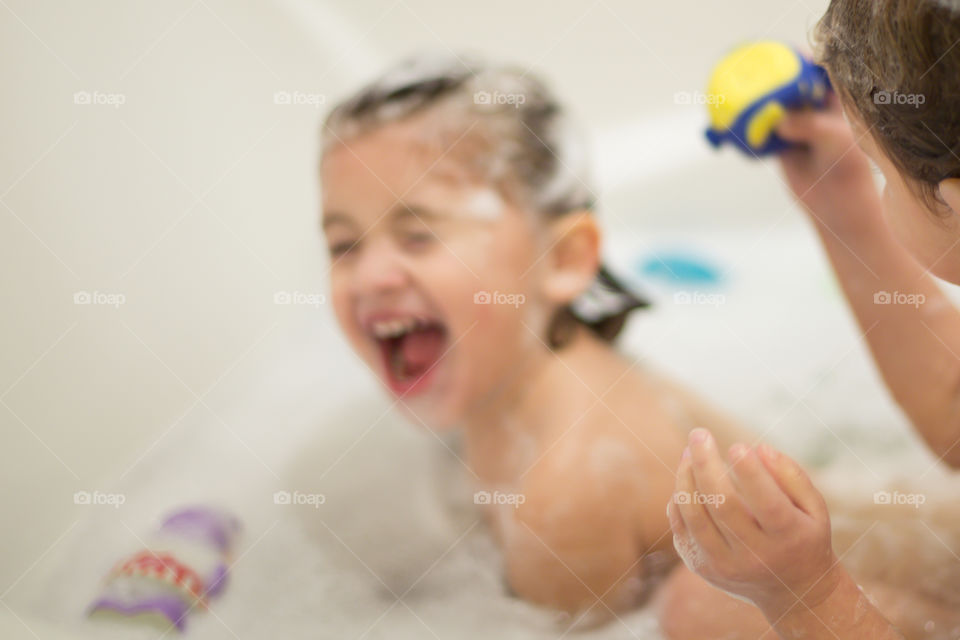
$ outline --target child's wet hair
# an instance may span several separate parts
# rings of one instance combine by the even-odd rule
[[[883,151],[931,209],[939,199],[937,185],[945,179],[960,177],[960,46],[960,0],[832,0],[814,33],[818,62],[828,69],[834,84],[843,101],[866,126]]]
[[[321,156],[334,146],[373,129],[431,110],[431,118],[435,114],[438,129],[451,129],[447,136],[459,141],[456,146],[468,150],[455,156],[467,165],[476,179],[496,185],[503,195],[522,207],[553,218],[574,211],[593,210],[596,204],[584,136],[544,83],[528,70],[507,66],[491,65],[471,56],[425,53],[404,60],[335,106],[326,118],[321,133]],[[606,341],[614,341],[631,310],[645,306],[647,302],[638,298],[622,305],[624,310],[600,319],[583,319],[569,306],[559,309],[552,319],[547,335],[552,348],[561,347],[569,338],[576,323],[582,323]],[[629,299],[630,294],[603,268],[597,283]]]

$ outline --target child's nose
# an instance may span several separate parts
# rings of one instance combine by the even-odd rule
[[[355,271],[355,286],[358,294],[379,294],[402,288],[407,283],[407,276],[400,256],[386,247],[371,246],[360,258]]]

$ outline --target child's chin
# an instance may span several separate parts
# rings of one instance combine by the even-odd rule
[[[400,403],[401,412],[412,424],[426,428],[435,433],[443,433],[455,430],[462,422],[460,416],[448,408],[438,406],[434,403],[420,402],[414,400]]]

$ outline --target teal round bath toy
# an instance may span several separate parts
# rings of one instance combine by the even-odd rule
[[[706,259],[691,251],[671,251],[665,252],[659,251],[652,255],[637,261],[636,266],[637,271],[645,278],[650,278],[673,285],[683,286],[688,285],[713,286],[718,285],[722,279],[722,274],[720,269]]]
[[[716,147],[728,142],[751,156],[757,157],[779,152],[789,147],[790,143],[777,136],[775,130],[788,110],[809,107],[824,108],[830,85],[826,70],[811,61],[793,47],[777,41],[760,41],[743,44],[732,51],[716,65],[709,80],[707,94],[711,99],[707,101],[711,127],[706,130],[706,138]]]

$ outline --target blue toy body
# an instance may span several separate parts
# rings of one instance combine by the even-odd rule
[[[790,143],[776,135],[775,128],[788,110],[810,107],[818,109],[825,106],[830,86],[826,70],[812,62],[792,47],[776,42],[752,43],[738,48],[718,65],[711,80],[710,94],[715,99],[710,108],[712,125],[706,132],[707,139],[716,148],[728,142],[748,155],[757,157],[779,152],[789,147]]]

